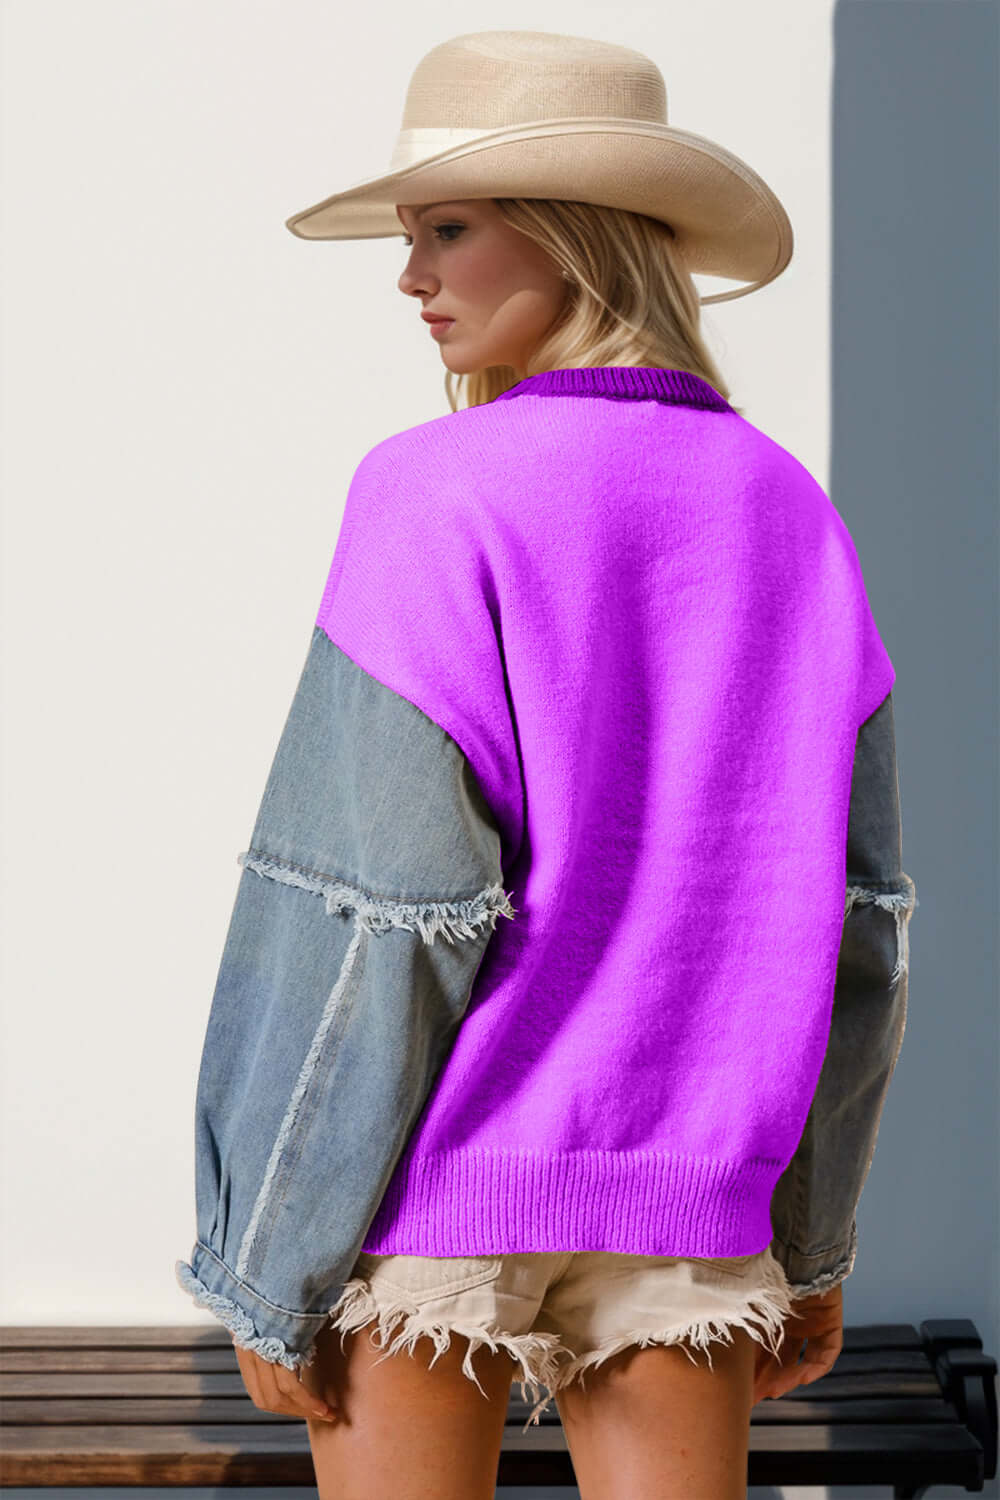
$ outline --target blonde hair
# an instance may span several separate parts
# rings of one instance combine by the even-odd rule
[[[493,200],[507,222],[544,248],[566,276],[566,302],[532,355],[526,375],[549,369],[621,365],[644,365],[682,370],[704,379],[728,402],[730,391],[700,332],[700,296],[679,252],[673,230],[666,223],[635,212],[583,202],[547,199],[502,198]],[[520,379],[513,367],[500,365],[465,374],[445,373],[445,392],[452,411],[458,410],[460,395],[468,406],[488,403]]]

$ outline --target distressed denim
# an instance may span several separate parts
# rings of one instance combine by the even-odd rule
[[[838,962],[829,1039],[818,1083],[799,1144],[770,1201],[774,1254],[784,1267],[794,1297],[825,1291],[842,1282],[853,1270],[857,1247],[856,1208],[871,1165],[886,1094],[902,1044],[906,1021],[908,989],[908,923],[917,901],[914,883],[902,869],[900,811],[892,693],[858,731],[852,780],[846,859],[847,883],[844,926]]]
[[[246,851],[206,1027],[195,1108],[196,1239],[189,1262],[175,1262],[179,1285],[230,1329],[234,1342],[290,1369],[313,1362],[317,1337],[342,1294],[403,1148],[454,1042],[498,916],[515,917],[504,890],[500,833],[469,764],[453,739],[412,704],[365,673],[316,624]],[[906,927],[916,894],[902,866],[891,696],[859,731],[851,801],[844,933],[827,1054],[800,1145],[777,1186],[772,1204],[773,1249],[797,1297],[835,1284],[851,1272],[856,1248],[855,1214],[906,1021]]]

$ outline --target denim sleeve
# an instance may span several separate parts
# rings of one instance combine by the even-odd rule
[[[846,860],[847,879],[844,926],[838,962],[829,1039],[818,1083],[799,1145],[775,1189],[771,1204],[772,1252],[784,1267],[794,1298],[825,1292],[842,1282],[853,1270],[857,1246],[856,1208],[871,1165],[886,1094],[900,1052],[906,1021],[908,981],[908,923],[916,901],[915,885],[902,868],[900,808],[891,692],[858,731],[852,780]]]
[[[313,1362],[315,1340],[347,1280],[398,1159],[458,1032],[497,916],[515,916],[502,885],[500,832],[458,744],[415,706],[364,672],[316,626],[269,775],[248,849],[238,856],[242,869],[207,1022],[195,1107],[195,1185],[197,1236],[190,1259],[174,1266],[180,1286],[229,1328],[235,1343],[289,1369]]]

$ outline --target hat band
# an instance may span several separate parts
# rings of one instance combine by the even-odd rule
[[[428,157],[433,156],[452,147],[477,139],[485,133],[481,130],[440,127],[401,129],[390,162],[389,173],[405,169]]]

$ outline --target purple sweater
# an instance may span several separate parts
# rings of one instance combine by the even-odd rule
[[[856,731],[893,688],[894,670],[873,620],[854,543],[836,508],[802,463],[733,410],[704,380],[672,369],[624,366],[550,371],[526,378],[494,402],[453,412],[389,437],[365,456],[354,475],[317,622],[345,654],[444,728],[467,756],[500,828],[505,883],[516,914],[492,934],[459,1033],[396,1167],[362,1248],[367,1252],[451,1255],[580,1247],[645,1255],[724,1256],[758,1253],[772,1241],[769,1201],[800,1140],[824,1058],[845,909],[847,824]]]

